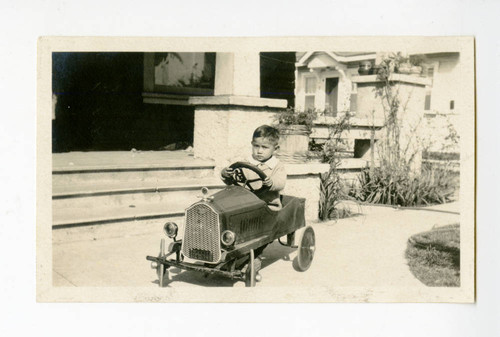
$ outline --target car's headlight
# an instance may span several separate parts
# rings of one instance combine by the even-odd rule
[[[236,237],[235,233],[229,230],[225,230],[221,235],[221,242],[226,246],[230,246],[233,244],[234,244]]]
[[[171,222],[167,222],[166,224],[165,222],[164,229],[163,227],[165,233],[169,238],[173,238],[176,237],[178,231],[178,227],[175,223]]]

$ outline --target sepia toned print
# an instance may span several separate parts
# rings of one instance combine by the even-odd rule
[[[474,302],[474,174],[474,60],[473,39],[464,37],[432,38],[212,38],[108,38],[92,39],[59,37],[39,39],[38,124],[37,301],[99,302],[116,301],[157,302]],[[286,171],[286,184],[278,189],[271,173],[277,166]],[[282,194],[275,209],[262,194],[274,188]],[[280,137],[253,133],[263,125],[269,125]],[[252,143],[269,145],[265,156],[252,151]]]

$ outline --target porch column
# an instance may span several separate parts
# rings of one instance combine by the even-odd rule
[[[214,96],[224,95],[245,96],[260,97],[260,60],[258,52],[239,52],[235,53],[216,53],[216,66],[215,81]]]
[[[195,115],[194,138],[193,144],[195,157],[214,160],[219,168],[238,158],[242,159],[250,155],[251,148],[250,144],[253,131],[260,125],[273,123],[274,113],[287,107],[287,101],[283,99],[260,98],[260,57],[258,52],[243,52],[227,53],[216,53],[216,63],[214,96],[191,97],[188,103],[195,106]]]

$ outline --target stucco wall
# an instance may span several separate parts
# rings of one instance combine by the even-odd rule
[[[457,55],[442,57],[432,57],[429,61],[431,66],[435,67],[433,78],[432,87],[431,110],[441,113],[445,113],[450,111],[450,101],[455,101],[455,110],[460,110],[461,104],[462,106],[460,91],[462,78],[461,77],[459,66],[459,56]]]
[[[287,172],[287,182],[283,194],[306,198],[305,211],[306,220],[318,220],[318,215],[320,192],[320,174],[328,171],[329,167],[329,164],[309,163],[304,164],[285,164],[285,168]]]
[[[361,118],[368,119],[372,119],[372,111],[375,118],[384,119],[384,110],[380,98],[376,96],[375,90],[376,86],[381,87],[382,83],[374,82],[372,83],[361,83],[357,85],[357,106],[356,117]]]
[[[304,164],[285,164],[288,176],[286,186],[283,194],[306,198],[306,219],[311,220],[318,220],[318,215],[320,192],[320,174],[329,171],[329,164],[310,163]],[[355,160],[350,159],[342,161],[339,172],[342,179],[348,184],[352,184],[356,185],[358,181],[358,176],[362,169],[367,166],[365,161]]]
[[[421,163],[421,151],[423,147],[422,140],[422,134],[426,122],[424,118],[425,96],[427,80],[423,80],[422,78],[405,75],[395,75],[394,80],[396,83],[393,88],[393,92],[399,96],[400,107],[398,115],[401,127],[400,132],[400,147],[402,154],[406,154],[406,159],[409,160],[413,157],[412,166],[415,171],[419,171]],[[381,97],[377,97],[374,89],[382,87],[382,83],[377,80],[375,76],[371,78],[361,76],[357,85],[357,110],[356,117],[370,119],[373,112],[376,118],[384,119],[386,112],[384,109],[384,102]],[[385,129],[382,129],[380,133],[381,138],[385,136]]]
[[[424,112],[425,94],[425,86],[413,85],[404,83],[400,83],[398,88],[401,99],[401,113],[399,117],[401,120],[401,128],[400,147],[402,151],[406,151],[406,159],[409,160],[412,156],[414,157],[412,166],[415,171],[416,172],[420,171],[421,163],[421,155],[423,148],[421,136],[425,122],[423,112]],[[406,104],[406,111],[404,107]]]
[[[427,114],[426,116],[422,135],[428,147],[428,151],[437,152],[460,152],[459,142],[457,130],[455,126],[459,116],[455,114],[454,115],[446,114]]]
[[[413,120],[413,119],[422,117],[424,111],[425,95],[425,86],[421,84],[403,82],[399,82],[391,89],[399,96],[400,106],[400,118]],[[356,114],[356,118],[371,120],[373,110],[376,118],[377,119],[385,120],[385,113],[384,106],[386,103],[382,97],[376,95],[376,89],[382,87],[382,83],[377,80],[376,80],[365,83],[357,83],[357,104],[358,108]]]
[[[430,88],[431,92],[431,101],[430,110],[426,111],[426,119],[424,135],[430,143],[429,151],[460,152],[459,146],[450,138],[446,139],[452,133],[461,131],[458,122],[461,114],[465,113],[462,99],[461,86],[462,79],[460,71],[460,55],[458,53],[449,55],[438,55],[429,57],[426,63],[428,67],[434,67],[434,72]],[[454,101],[454,109],[450,110],[450,101]]]
[[[195,112],[194,143],[194,157],[199,158],[215,160],[217,167],[223,167],[236,160],[246,158],[251,155],[251,141],[254,130],[259,126],[265,124],[272,124],[274,120],[274,110],[267,110],[260,108],[229,106],[197,106]]]
[[[306,219],[311,220],[316,220],[318,217],[318,207],[320,191],[320,183],[319,174],[314,176],[288,176],[285,189],[282,194],[306,198],[305,213]]]
[[[293,168],[289,166],[287,168],[288,175],[285,189],[284,189],[283,194],[306,198],[306,207],[305,214],[307,220],[317,220],[318,216],[320,193],[320,172],[327,172],[329,167],[328,164],[301,164],[305,170],[309,169],[310,174],[298,174],[295,164]],[[354,170],[340,170],[341,179],[349,186],[357,186],[359,183],[359,175],[362,169],[360,168]]]

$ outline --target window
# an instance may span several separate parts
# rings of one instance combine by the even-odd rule
[[[424,106],[424,110],[428,111],[431,110],[431,99],[432,85],[434,74],[434,67],[428,67],[426,73],[427,79],[428,77],[431,81],[431,85],[428,87],[427,88],[426,93]]]
[[[434,67],[429,67],[427,70],[427,76],[432,82],[434,75]]]
[[[316,82],[316,78],[314,77],[306,77],[305,80],[305,110],[315,109],[315,102],[316,86],[317,88]]]
[[[430,91],[426,92],[426,93],[424,105],[424,110],[429,111],[427,110],[431,110],[431,91]]]
[[[315,96],[307,96],[306,94],[305,101],[305,110],[314,110],[315,106]]]
[[[315,94],[316,88],[316,78],[312,77],[307,77],[306,80],[306,94]]]
[[[160,52],[158,53],[145,53],[145,83],[145,91],[150,92],[187,95],[213,95],[215,75],[215,53],[205,53],[201,52],[197,53],[175,52]]]
[[[356,83],[352,83],[352,86],[350,98],[350,112],[357,112],[357,85]]]

